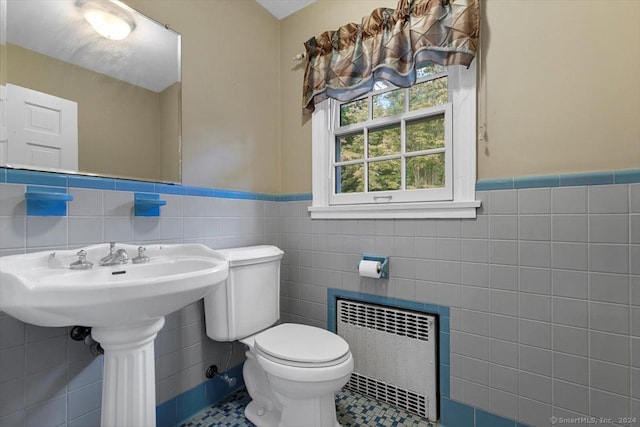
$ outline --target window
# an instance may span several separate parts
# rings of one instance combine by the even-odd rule
[[[468,69],[459,66],[445,67],[434,64],[419,70],[417,83],[409,88],[397,88],[384,82],[376,82],[373,90],[363,97],[343,103],[328,99],[317,105],[313,117],[313,205],[309,208],[312,218],[384,218],[475,217],[475,209],[480,203],[475,201],[476,128],[475,111],[475,63]]]

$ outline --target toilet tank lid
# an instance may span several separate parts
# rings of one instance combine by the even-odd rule
[[[244,265],[268,262],[281,259],[283,256],[284,252],[276,246],[270,245],[261,245],[257,246],[243,247],[223,249],[219,251],[229,263],[230,267],[238,265]]]

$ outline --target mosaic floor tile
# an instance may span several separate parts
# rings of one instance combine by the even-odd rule
[[[338,420],[344,427],[429,427],[434,425],[420,417],[345,389],[340,391],[336,396],[336,409]],[[245,389],[236,393],[216,406],[206,409],[184,424],[180,427],[254,427],[255,426],[244,417],[244,409],[251,400]]]

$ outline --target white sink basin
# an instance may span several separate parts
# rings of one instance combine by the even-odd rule
[[[114,327],[162,317],[202,298],[216,284],[226,279],[228,272],[228,264],[218,252],[197,244],[157,245],[147,246],[145,254],[151,258],[146,264],[127,264],[112,266],[100,266],[98,260],[109,253],[109,244],[100,244],[83,248],[87,253],[87,259],[95,264],[90,270],[71,270],[68,266],[79,258],[76,254],[79,250],[51,251],[4,257],[0,258],[0,309],[24,322],[42,326],[70,326],[74,325]],[[130,259],[136,255],[138,246],[119,244],[115,248],[126,250]]]
[[[87,252],[86,259],[94,263],[93,268],[86,270],[73,270],[69,268],[71,263],[78,260],[77,250],[39,252],[0,258],[0,309],[23,322],[50,327],[79,325],[92,327],[92,337],[104,347],[104,369],[101,420],[101,427],[155,427],[155,394],[154,339],[164,324],[164,316],[200,299],[228,276],[228,262],[217,252],[198,244],[155,245],[146,247],[145,255],[151,258],[148,263],[99,266],[99,260],[110,252],[108,243],[82,248]],[[119,244],[115,248],[126,250],[129,260],[136,255],[138,246]]]

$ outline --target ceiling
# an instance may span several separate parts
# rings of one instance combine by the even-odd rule
[[[33,51],[71,63],[156,92],[161,91],[180,79],[179,38],[176,33],[128,8],[136,27],[126,39],[119,41],[109,40],[97,34],[84,19],[76,5],[76,0],[50,0],[46,1],[26,0],[8,0],[7,5],[7,41]]]
[[[316,1],[317,0],[256,0],[260,5],[266,9],[273,15],[280,20],[297,11]]]

